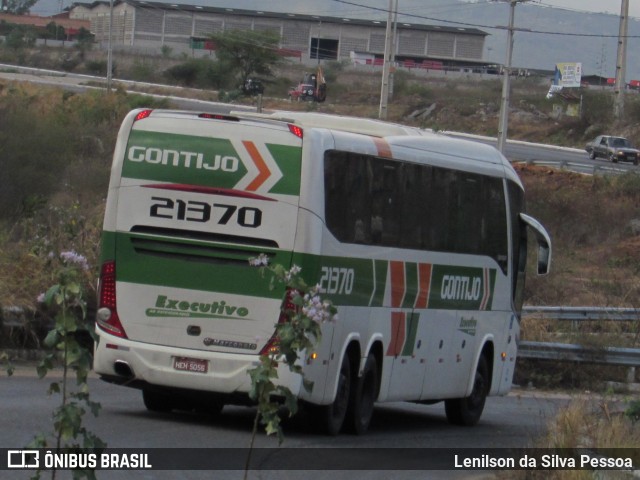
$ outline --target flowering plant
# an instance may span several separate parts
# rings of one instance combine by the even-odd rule
[[[283,284],[287,289],[282,308],[284,319],[276,324],[277,348],[260,355],[260,365],[248,371],[252,381],[251,398],[258,402],[258,410],[254,424],[254,438],[259,420],[264,426],[267,434],[277,434],[280,444],[284,439],[278,412],[280,405],[273,400],[274,396],[282,397],[291,417],[297,412],[297,397],[285,386],[275,385],[274,381],[277,377],[277,370],[280,363],[286,364],[291,371],[301,375],[304,388],[310,391],[313,386],[304,376],[299,360],[304,353],[314,347],[321,339],[321,324],[330,321],[337,321],[337,311],[331,302],[321,298],[319,285],[308,287],[300,275],[301,267],[294,265],[288,269],[279,264],[270,265],[268,256],[263,254],[249,260],[250,265],[260,268],[262,275],[270,275],[270,289]]]
[[[55,312],[55,324],[46,337],[43,344],[51,350],[37,366],[38,377],[42,378],[57,365],[62,366],[62,380],[50,384],[48,394],[61,394],[61,403],[53,413],[56,448],[100,448],[105,446],[104,442],[85,428],[81,423],[87,408],[97,417],[101,405],[90,400],[87,379],[91,366],[91,352],[77,341],[76,335],[79,330],[85,327],[86,307],[82,289],[83,277],[90,269],[85,257],[74,251],[66,251],[57,255],[50,253],[48,258],[53,264],[57,263],[56,274],[56,283],[44,293],[38,296],[39,301]],[[39,448],[48,447],[47,437],[40,433],[29,446]],[[80,477],[95,478],[94,471],[74,471],[74,478]],[[72,391],[67,387],[71,371],[75,373],[77,388]],[[55,478],[55,470],[51,473]]]

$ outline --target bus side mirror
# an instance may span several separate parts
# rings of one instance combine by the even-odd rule
[[[520,213],[520,218],[530,229],[535,235],[538,245],[537,273],[540,275],[545,275],[549,273],[551,261],[552,251],[551,240],[549,235],[545,228],[535,219],[532,217],[523,213]]]

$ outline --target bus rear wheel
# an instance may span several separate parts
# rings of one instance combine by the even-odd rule
[[[357,381],[352,410],[353,416],[353,429],[355,433],[359,435],[364,433],[368,430],[374,409],[374,405],[378,391],[378,366],[374,355],[370,353],[367,358],[362,376]]]
[[[346,416],[349,405],[349,401],[351,393],[351,369],[348,356],[345,354],[339,373],[337,390],[335,399],[333,403],[325,406],[319,407],[318,416],[316,420],[320,422],[320,428],[330,435],[336,436],[341,430],[345,421]]]
[[[142,391],[144,406],[145,404],[146,409],[152,412],[165,413],[171,412],[175,407],[175,403],[172,397],[167,394],[155,391],[145,389]]]
[[[490,384],[489,370],[486,358],[483,354],[479,360],[477,369],[475,375],[473,388],[470,396],[463,398],[445,400],[445,411],[448,420],[451,424],[465,426],[472,426],[478,423],[483,411]]]

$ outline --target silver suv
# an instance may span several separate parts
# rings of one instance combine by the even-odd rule
[[[589,158],[594,159],[601,157],[605,158],[615,163],[619,161],[632,161],[634,165],[638,165],[640,155],[640,151],[633,146],[626,138],[613,136],[602,135],[597,137],[592,141],[586,144],[585,149],[589,154]]]

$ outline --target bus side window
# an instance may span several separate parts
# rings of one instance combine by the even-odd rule
[[[493,259],[506,275],[508,266],[508,239],[504,183],[501,178],[424,164],[392,160],[355,153],[329,150],[325,154],[325,220],[329,229],[339,242],[488,256]]]

